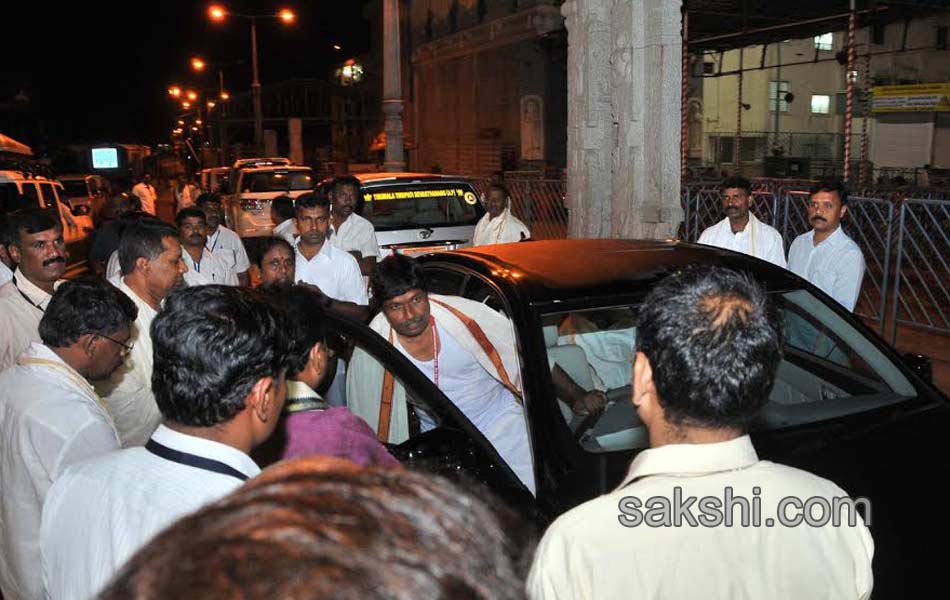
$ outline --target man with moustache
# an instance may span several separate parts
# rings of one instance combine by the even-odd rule
[[[813,229],[797,237],[790,246],[788,265],[791,271],[807,280],[830,296],[849,311],[853,311],[859,295],[865,269],[865,263],[860,247],[841,229],[841,220],[847,212],[848,192],[842,181],[824,180],[811,187],[808,208],[808,217]]]
[[[750,255],[768,261],[786,269],[786,262],[782,237],[778,231],[757,219],[750,209],[752,203],[751,184],[746,178],[739,176],[727,178],[721,185],[721,204],[726,214],[726,218],[703,231],[698,241],[700,243],[719,247]]]
[[[0,482],[3,492],[0,496],[0,592],[7,600],[44,598],[39,541],[42,507],[51,484],[72,464],[118,449],[119,439],[110,415],[88,380],[105,378],[119,366],[129,350],[130,325],[136,317],[136,308],[132,301],[107,282],[95,279],[82,279],[62,283],[49,301],[38,327],[40,341],[33,342],[18,358],[16,363],[0,374]]]
[[[526,225],[511,214],[509,203],[509,193],[504,184],[499,182],[490,185],[485,201],[486,214],[482,217],[476,226],[473,238],[473,246],[516,242],[530,238],[530,232]]]
[[[219,256],[212,253],[206,248],[206,239],[207,223],[206,214],[202,209],[195,207],[190,207],[181,210],[176,216],[179,240],[183,250],[182,257],[188,270],[184,275],[184,280],[188,286],[193,286],[214,284],[238,286],[238,279],[231,269]]]
[[[27,209],[10,214],[6,233],[9,240],[7,248],[11,259],[17,266],[10,282],[0,287],[0,371],[14,364],[17,358],[32,342],[39,341],[38,326],[51,297],[65,270],[67,253],[61,224],[50,212],[38,209]]]
[[[364,276],[369,276],[381,254],[372,223],[354,212],[361,195],[361,188],[359,180],[351,175],[336,177],[329,192],[331,207],[331,224],[330,241],[334,246],[351,254],[358,260],[361,272]]]
[[[236,232],[222,225],[223,213],[220,196],[216,194],[205,193],[198,196],[196,206],[204,211],[207,223],[206,240],[205,244],[208,251],[224,262],[235,275],[240,286],[245,287],[250,286],[250,278],[249,274],[250,262],[242,241]]]
[[[151,389],[153,357],[150,326],[165,298],[175,289],[184,285],[183,276],[187,269],[182,258],[182,250],[175,228],[157,221],[144,221],[129,227],[123,232],[118,251],[123,275],[118,288],[133,301],[139,312],[133,326],[129,344],[132,349],[123,367],[115,371],[109,379],[97,383],[96,388],[112,415],[123,447],[144,445],[161,422],[161,415]]]

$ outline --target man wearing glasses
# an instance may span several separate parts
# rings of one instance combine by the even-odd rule
[[[114,372],[111,377],[96,384],[96,389],[107,406],[116,426],[123,447],[144,445],[162,420],[151,389],[151,381],[153,360],[150,327],[165,297],[175,289],[184,285],[183,276],[187,268],[183,262],[181,245],[174,228],[158,220],[147,219],[125,228],[120,241],[118,253],[122,276],[118,286],[138,307],[138,315],[132,327],[129,358],[122,367]]]
[[[786,261],[782,237],[774,228],[758,220],[750,210],[752,202],[751,185],[746,178],[739,176],[727,178],[721,185],[721,202],[726,218],[703,231],[698,242],[747,254],[786,268]]]
[[[77,280],[61,284],[48,303],[39,325],[40,342],[33,342],[0,377],[0,480],[4,489],[0,499],[0,591],[5,598],[39,598],[44,596],[39,546],[38,542],[43,502],[52,483],[72,464],[119,448],[119,438],[110,416],[89,381],[108,377],[122,362],[129,349],[130,329],[137,315],[136,304],[110,284],[97,280]]]

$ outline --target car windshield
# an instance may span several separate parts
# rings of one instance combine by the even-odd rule
[[[241,191],[249,193],[263,192],[298,191],[312,189],[313,185],[312,173],[308,171],[264,171],[244,174],[241,181]]]
[[[473,187],[465,182],[448,183],[434,182],[430,183],[396,184],[389,186],[372,186],[363,190],[363,199],[362,216],[371,221],[377,231],[422,227],[436,227],[474,225],[484,212]]]
[[[824,421],[896,403],[916,396],[916,390],[896,365],[853,325],[805,289],[771,294],[785,318],[785,350],[768,403],[752,430],[780,429]],[[636,338],[636,305],[553,313],[541,316],[549,367],[552,371],[551,386],[565,421],[584,450],[599,453],[649,447],[648,435],[631,402],[632,363]],[[591,412],[581,403],[576,403],[563,382],[564,374],[583,391],[600,390],[606,394],[608,403],[605,409]]]

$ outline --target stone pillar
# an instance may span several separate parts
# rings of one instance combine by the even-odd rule
[[[570,237],[614,237],[662,239],[673,236],[682,217],[680,202],[680,167],[681,73],[680,0],[567,0],[561,7],[568,33],[568,138],[567,169]]]
[[[401,90],[400,47],[400,11],[399,0],[383,0],[384,58],[383,110],[385,121],[386,143],[384,169],[389,172],[405,171],[402,113],[403,109],[403,102]]]
[[[304,156],[302,140],[302,118],[288,118],[288,132],[289,148],[288,157],[292,160],[294,164],[300,165],[304,164]]]

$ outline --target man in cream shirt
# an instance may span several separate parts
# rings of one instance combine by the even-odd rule
[[[782,237],[778,231],[757,219],[750,209],[752,201],[751,184],[746,178],[738,176],[726,179],[721,186],[721,203],[726,214],[726,218],[703,231],[698,241],[700,243],[719,247],[750,255],[773,263],[783,268],[787,267]]]
[[[485,201],[486,214],[482,217],[476,226],[473,238],[473,246],[493,244],[516,242],[530,238],[530,232],[526,225],[511,214],[509,203],[509,194],[507,189],[502,183],[492,183],[489,188]]]
[[[130,300],[108,283],[88,279],[63,283],[53,296],[39,325],[40,342],[34,342],[17,358],[17,363],[0,374],[0,508],[0,591],[6,600],[43,598],[44,594],[40,565],[39,534],[43,502],[52,483],[72,464],[119,448],[119,440],[111,418],[88,381],[106,377],[120,365],[128,350],[130,324],[136,316],[136,308]]]
[[[329,240],[332,245],[353,255],[359,263],[361,272],[365,277],[371,275],[376,263],[379,259],[381,254],[372,223],[354,212],[360,199],[361,189],[359,180],[352,176],[343,176],[335,179],[329,193],[331,205],[331,218]]]
[[[871,595],[873,540],[858,511],[845,510],[840,525],[791,524],[797,511],[780,509],[782,499],[847,498],[847,494],[834,483],[798,469],[760,460],[746,431],[767,402],[782,355],[781,318],[760,287],[749,276],[718,267],[703,266],[671,274],[648,295],[638,315],[632,401],[649,434],[650,448],[639,452],[618,489],[563,514],[548,529],[537,550],[526,588],[531,599],[661,598],[696,599],[767,598],[777,600],[809,598],[864,599]],[[761,522],[744,524],[739,511],[729,510],[735,519],[729,527],[724,516],[731,497],[760,502]],[[704,506],[707,496],[720,504]]]
[[[220,256],[209,251],[206,246],[207,233],[207,222],[205,213],[197,207],[190,207],[182,210],[176,215],[179,239],[183,251],[181,256],[187,267],[184,279],[188,286],[216,284],[237,286],[239,284],[236,274]]]
[[[18,265],[11,280],[0,288],[0,371],[14,364],[19,355],[34,341],[39,341],[38,326],[54,290],[65,271],[67,254],[62,229],[58,221],[47,211],[36,209],[27,209],[10,214],[7,229],[10,244],[6,247],[14,263]]]
[[[107,405],[116,425],[123,447],[144,445],[161,421],[161,416],[151,390],[151,380],[153,359],[150,326],[165,297],[175,289],[184,285],[183,276],[187,268],[182,260],[182,251],[175,228],[161,222],[144,221],[130,226],[123,232],[118,251],[123,275],[118,287],[134,302],[138,309],[138,315],[132,329],[130,344],[133,348],[123,367],[115,371],[109,379],[98,383],[96,389]]]

